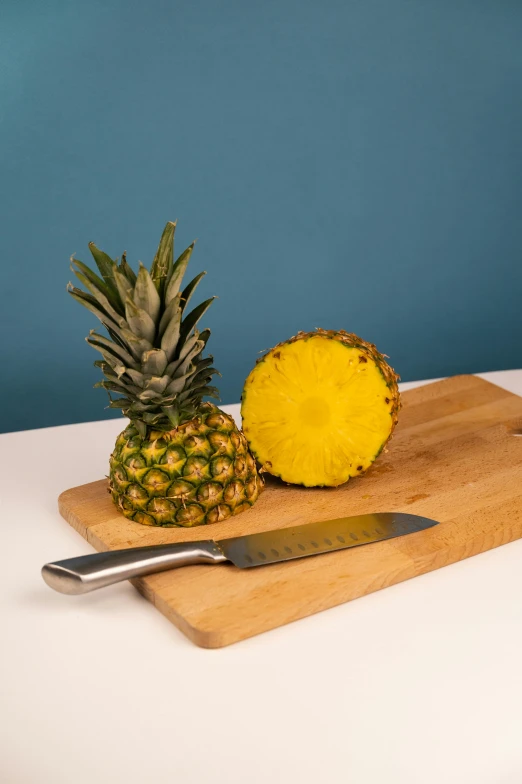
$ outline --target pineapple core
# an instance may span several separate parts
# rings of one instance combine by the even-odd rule
[[[252,451],[265,470],[287,482],[309,486],[335,486],[363,473],[375,460],[389,438],[396,422],[399,398],[395,374],[374,347],[347,333],[301,333],[297,338],[275,347],[253,368],[245,384],[242,402],[243,429]]]

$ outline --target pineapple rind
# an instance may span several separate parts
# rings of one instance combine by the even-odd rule
[[[188,527],[220,521],[247,509],[256,501],[264,483],[258,472],[244,435],[238,431],[232,418],[210,403],[201,405],[200,416],[168,432],[149,429],[144,439],[132,423],[118,436],[110,462],[110,475],[109,490],[116,505],[126,517],[142,524],[166,527]]]

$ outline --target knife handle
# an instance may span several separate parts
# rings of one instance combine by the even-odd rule
[[[66,594],[83,594],[121,581],[187,565],[205,563],[219,563],[227,560],[224,554],[216,543],[210,539],[206,541],[178,543],[126,549],[92,554],[46,564],[42,569],[42,576],[45,582],[56,591]]]

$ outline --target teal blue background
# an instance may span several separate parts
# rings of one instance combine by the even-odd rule
[[[200,294],[220,296],[203,323],[213,330],[210,346],[220,370],[223,403],[238,401],[243,380],[259,352],[303,329],[344,328],[378,344],[404,379],[522,366],[521,298],[522,294],[522,4],[517,0],[271,0],[250,2],[243,0],[34,2],[3,0],[0,11],[0,173],[2,205],[0,304],[1,368],[0,430],[7,431],[110,417],[104,391],[91,389],[98,377],[95,352],[82,340],[96,320],[65,294],[70,254],[86,261],[90,239],[115,256],[127,249],[129,260],[150,262],[165,221],[178,218],[177,251],[198,238],[191,271],[208,270]]]

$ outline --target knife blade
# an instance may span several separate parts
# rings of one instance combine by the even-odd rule
[[[435,520],[407,513],[393,512],[352,516],[224,539],[177,543],[103,552],[46,564],[42,569],[43,580],[53,589],[66,594],[81,594],[122,581],[191,564],[230,562],[239,568],[246,569],[365,545],[405,535],[421,532],[438,524]]]

